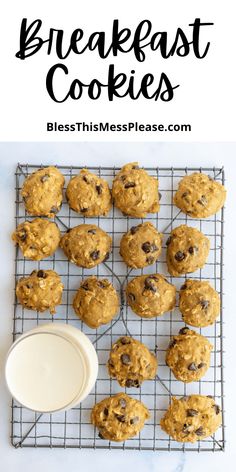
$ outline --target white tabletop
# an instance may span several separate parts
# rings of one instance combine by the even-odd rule
[[[235,220],[236,196],[236,144],[212,143],[74,143],[58,143],[0,143],[1,161],[0,184],[1,252],[1,271],[0,269],[2,316],[0,335],[1,363],[0,406],[0,441],[1,471],[6,472],[17,470],[17,472],[67,471],[74,472],[80,470],[89,471],[110,471],[114,472],[122,470],[174,472],[186,471],[197,472],[201,471],[216,472],[226,468],[231,471],[236,460],[235,435],[236,416],[235,393],[236,388],[235,365],[235,348],[236,316],[234,290],[235,292],[235,279],[233,267],[236,256],[235,244],[236,226]],[[226,434],[226,451],[213,453],[144,452],[129,451],[41,449],[14,449],[10,444],[10,397],[4,385],[3,369],[6,352],[12,341],[11,330],[12,332],[14,249],[9,237],[14,227],[14,171],[17,162],[42,164],[114,165],[118,166],[131,161],[139,161],[140,165],[153,166],[225,166],[228,195],[226,210],[225,243],[225,309],[224,313],[225,327],[225,356]]]

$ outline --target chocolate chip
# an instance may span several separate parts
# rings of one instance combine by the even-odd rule
[[[125,175],[121,175],[120,178],[120,180],[124,182],[125,181],[127,176]]]
[[[89,289],[88,282],[86,282],[82,284],[81,287],[83,289],[86,291],[90,290]]]
[[[215,409],[216,416],[217,415],[220,413],[220,407],[216,404],[214,406],[213,404],[213,408]]]
[[[133,236],[138,230],[138,226],[133,226],[132,228],[131,226],[130,232]]]
[[[90,258],[91,256],[92,260],[96,261],[98,258],[99,260],[100,252],[99,250],[95,251],[94,251],[90,253]]]
[[[139,421],[139,417],[137,416],[134,417],[130,419],[130,424],[133,425],[138,423]]]
[[[123,345],[130,344],[130,342],[131,342],[129,337],[121,337],[119,340],[119,342]]]
[[[183,426],[182,431],[183,433],[188,434],[190,433],[189,427],[191,426],[185,423]]]
[[[186,198],[188,196],[189,192],[184,192],[181,196],[181,198]]]
[[[139,166],[138,165],[134,165],[133,167],[132,165],[132,169],[136,169],[135,170],[139,169]]]
[[[125,415],[115,414],[116,417],[118,421],[124,423],[126,419]]]
[[[124,186],[125,189],[127,189],[135,187],[137,185],[133,182],[127,182]]]
[[[175,255],[175,259],[179,262],[185,259],[185,255],[182,251],[178,251]]]
[[[175,346],[177,342],[175,339],[172,339],[169,344],[169,348],[171,348]]]
[[[184,335],[188,333],[189,329],[188,327],[184,327],[179,330],[179,334],[180,334]]]
[[[131,379],[127,379],[126,382],[126,387],[136,387],[136,388],[140,387],[139,381],[137,380]]]
[[[128,296],[128,300],[129,298],[130,302],[134,302],[135,300],[135,295],[133,293],[129,293]]]
[[[195,432],[196,435],[199,436],[203,436],[205,434],[204,431],[203,427],[201,425]]]
[[[211,395],[207,395],[207,397],[212,399],[215,398]]]
[[[102,435],[100,431],[98,434],[98,437],[101,439],[105,439]]]
[[[207,203],[207,199],[205,195],[200,196],[202,197],[196,202],[199,204],[204,206],[207,205],[208,201]]]
[[[157,293],[157,289],[152,280],[151,277],[147,277],[144,282],[144,286],[146,290],[149,290],[155,293],[156,291]]]
[[[22,240],[22,242],[25,241],[27,238],[27,233],[24,229],[22,230],[18,233],[18,236],[21,242]]]
[[[121,357],[121,361],[123,365],[129,365],[131,362],[130,356],[127,354],[122,354]]]
[[[111,368],[114,368],[114,366],[113,362],[109,359],[108,363]],[[112,350],[114,351],[115,350],[113,346]]]
[[[68,233],[72,230],[71,229],[72,228],[67,229],[66,233]]]
[[[96,190],[99,196],[100,195],[102,194],[102,185],[96,185]]]
[[[162,194],[159,192],[158,191],[159,201],[160,201],[162,197]]]
[[[121,408],[126,408],[126,406],[127,404],[125,399],[123,398],[122,397],[119,401],[119,404]]]
[[[104,416],[108,416],[108,409],[106,408],[104,408],[104,412],[103,410]]]
[[[86,176],[83,176],[83,180],[87,183],[89,183],[89,182]]]
[[[171,242],[172,238],[173,237],[169,236],[166,242],[166,246],[168,246]]]
[[[105,258],[104,256],[103,262],[107,261],[109,259],[110,255],[110,253],[108,252],[105,254]]]
[[[146,253],[147,253],[151,252],[151,243],[147,241],[148,242],[143,243],[141,247],[142,247],[142,250]]]
[[[104,288],[106,288],[106,283],[102,281],[98,280],[97,282],[97,286],[103,289]]]
[[[37,277],[42,278],[46,278],[47,276],[47,275],[43,270],[39,270],[37,273]]]
[[[50,176],[49,174],[44,174],[46,175],[43,175],[40,179],[42,183],[43,183],[49,180]]]
[[[187,409],[187,416],[190,417],[194,417],[198,415],[198,411],[194,409]]]
[[[95,235],[96,233],[96,229],[90,229],[89,228],[88,233],[91,234]]]
[[[195,246],[190,246],[188,250],[191,255],[196,254],[198,252],[198,248]]]
[[[187,285],[185,284],[183,284],[180,289],[181,290],[185,290],[187,287]]]
[[[155,258],[151,256],[149,256],[146,258],[146,262],[150,265],[154,263],[155,262]]]
[[[196,371],[197,369],[197,367],[195,363],[190,363],[188,366],[188,370],[192,371]]]
[[[201,300],[200,303],[202,309],[207,310],[209,305],[209,301],[207,300]]]
[[[82,213],[86,213],[88,210],[88,208],[81,208],[80,211]]]
[[[206,363],[200,362],[202,363],[198,364],[197,368],[198,366],[198,369],[204,368],[202,367],[206,367]]]
[[[26,286],[28,289],[32,289],[33,288],[33,284],[31,283],[27,283]]]

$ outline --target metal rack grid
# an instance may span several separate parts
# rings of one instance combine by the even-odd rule
[[[14,340],[24,332],[36,326],[50,321],[71,323],[88,335],[95,347],[99,360],[99,370],[98,379],[90,395],[78,406],[66,412],[47,414],[38,414],[21,407],[16,401],[12,400],[11,439],[13,447],[44,447],[118,449],[194,451],[223,451],[225,445],[224,422],[223,342],[223,244],[224,208],[215,216],[202,220],[190,219],[171,203],[180,178],[194,171],[205,172],[213,178],[224,184],[224,168],[146,168],[149,174],[158,178],[161,197],[161,208],[158,214],[149,215],[145,220],[152,222],[163,235],[163,249],[160,259],[156,264],[141,270],[131,270],[123,263],[119,254],[119,241],[123,232],[144,220],[123,216],[114,206],[107,217],[86,218],[86,222],[99,225],[113,237],[113,249],[109,259],[92,270],[79,268],[68,261],[60,249],[50,258],[37,262],[24,259],[16,247],[15,274],[15,284],[19,277],[30,274],[34,269],[54,269],[59,273],[64,284],[63,300],[53,318],[47,313],[40,313],[26,310],[15,300],[14,311],[13,336]],[[144,273],[161,272],[179,289],[186,277],[171,278],[167,272],[165,260],[166,251],[165,244],[172,228],[182,224],[187,224],[201,230],[209,237],[211,245],[210,254],[207,262],[203,268],[187,276],[193,279],[209,280],[221,297],[221,315],[213,326],[201,329],[193,328],[208,337],[213,345],[210,368],[206,374],[200,381],[189,384],[185,384],[176,380],[165,363],[165,352],[172,334],[176,334],[183,325],[182,319],[177,306],[174,311],[154,319],[143,319],[135,315],[126,304],[124,294],[125,285],[134,276]],[[150,410],[151,418],[138,436],[123,443],[115,443],[99,438],[98,431],[90,424],[90,412],[93,405],[105,397],[123,390],[116,381],[109,378],[106,368],[106,364],[112,343],[121,335],[130,334],[147,345],[151,351],[155,351],[158,357],[159,366],[157,379],[144,382],[140,389],[130,388],[125,390],[128,394],[142,401]],[[193,393],[212,395],[222,409],[223,424],[213,436],[192,444],[175,442],[160,429],[160,420],[167,408],[172,395],[179,397]],[[120,313],[110,324],[93,331],[77,318],[72,307],[73,297],[83,278],[93,274],[109,279],[120,293],[121,301]],[[41,166],[25,164],[18,164],[16,171],[16,225],[27,219],[33,219],[26,214],[20,195],[20,189],[25,178]],[[69,208],[67,201],[63,200],[62,208],[55,220],[63,233],[69,228],[84,222],[85,218],[79,215]],[[88,169],[107,180],[111,186],[114,177],[119,169],[114,167],[88,167]],[[66,178],[65,188],[71,177],[79,172],[83,167],[57,166]]]

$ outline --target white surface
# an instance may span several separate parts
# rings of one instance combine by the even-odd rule
[[[25,144],[11,143],[0,145],[1,164],[0,189],[1,213],[1,269],[0,273],[1,291],[1,315],[2,319],[0,335],[1,357],[1,366],[3,370],[4,358],[11,342],[12,320],[13,306],[12,308],[13,294],[14,249],[9,238],[14,226],[14,169],[17,162],[23,162],[54,164],[120,165],[130,161],[139,161],[141,165],[178,166],[225,166],[227,182],[228,195],[226,208],[225,247],[225,310],[224,314],[225,324],[225,358],[226,430],[226,452],[208,453],[168,453],[78,450],[41,450],[30,449],[14,450],[9,443],[10,398],[6,391],[2,374],[1,383],[0,440],[1,470],[5,472],[26,472],[48,470],[55,472],[84,470],[90,472],[130,470],[138,472],[160,471],[165,472],[196,471],[219,472],[227,467],[230,472],[236,460],[235,437],[236,411],[234,398],[236,386],[234,361],[235,357],[235,277],[233,267],[236,255],[235,236],[236,232],[235,213],[236,191],[236,162],[235,158],[236,144],[212,143],[201,144],[189,143],[88,143],[29,143]]]
[[[2,44],[1,60],[8,72],[1,74],[0,100],[1,104],[0,127],[1,140],[51,140],[79,141],[87,140],[144,140],[183,141],[202,140],[235,140],[235,121],[234,112],[236,103],[234,63],[235,47],[235,0],[199,0],[195,1],[183,0],[149,1],[137,0],[133,1],[121,0],[114,2],[110,0],[90,1],[85,2],[74,0],[67,2],[60,0],[42,0],[36,4],[33,0],[10,0],[2,3],[2,13],[0,17],[0,44]],[[96,52],[87,52],[81,55],[70,54],[64,61],[57,58],[54,42],[51,55],[47,55],[47,43],[34,55],[23,61],[14,57],[19,48],[20,24],[24,16],[31,22],[39,18],[44,22],[38,34],[43,40],[47,40],[50,28],[63,29],[65,34],[63,48],[64,52],[68,49],[70,37],[74,29],[81,27],[84,31],[83,46],[92,32],[105,31],[107,35],[107,46],[111,41],[112,21],[119,18],[121,28],[129,27],[133,34],[140,21],[150,19],[153,25],[152,32],[168,31],[168,49],[173,44],[177,28],[181,26],[190,42],[192,38],[192,27],[188,26],[198,17],[203,22],[213,22],[215,26],[203,27],[200,36],[200,47],[202,52],[207,42],[211,42],[207,56],[200,60],[195,57],[190,47],[191,53],[186,57],[173,56],[167,59],[162,58],[159,51],[152,52],[149,47],[145,47],[146,60],[140,63],[136,60],[133,52],[101,59]],[[156,91],[162,71],[166,74],[173,85],[180,85],[175,91],[174,98],[169,102],[149,100],[141,97],[135,101],[127,97],[108,102],[106,90],[98,100],[90,100],[86,94],[79,100],[68,100],[63,103],[55,103],[48,95],[45,84],[48,70],[57,63],[63,63],[68,69],[68,76],[58,71],[55,81],[56,94],[64,97],[74,79],[78,78],[88,85],[94,77],[106,84],[109,64],[114,64],[116,73],[126,73],[129,79],[131,70],[135,70],[135,91],[139,90],[142,77],[147,73],[152,73],[156,78],[149,90]],[[46,122],[56,122],[63,124],[83,121],[96,123],[101,121],[113,123],[131,122],[167,124],[192,124],[192,133],[170,132],[155,133],[147,132],[112,132],[106,133],[46,132]],[[142,45],[149,41],[144,39]]]

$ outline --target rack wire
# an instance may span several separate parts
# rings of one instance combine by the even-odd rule
[[[85,222],[96,224],[113,236],[113,250],[108,260],[93,269],[80,268],[70,263],[59,248],[53,256],[38,262],[23,259],[21,252],[16,247],[15,272],[15,285],[19,277],[28,275],[35,269],[53,269],[61,276],[64,287],[62,303],[53,318],[49,313],[39,313],[24,309],[15,298],[13,328],[13,340],[17,339],[23,332],[50,321],[70,323],[83,331],[91,339],[97,352],[99,360],[99,369],[98,378],[94,388],[88,397],[76,407],[66,412],[47,414],[40,414],[30,411],[12,400],[11,442],[14,447],[86,448],[101,449],[122,449],[182,451],[223,451],[225,446],[223,358],[223,262],[224,208],[215,216],[201,220],[189,218],[173,205],[173,195],[181,178],[194,171],[204,172],[223,184],[225,179],[223,168],[190,168],[148,167],[147,172],[159,179],[159,188],[161,195],[161,208],[158,214],[149,215],[144,221],[150,221],[163,235],[163,247],[161,256],[157,263],[142,270],[128,269],[121,259],[119,252],[119,242],[123,232],[144,220],[124,216],[114,206],[107,217],[85,218],[70,209],[64,198],[60,213],[56,217],[56,221],[62,233],[69,228]],[[201,230],[210,240],[210,254],[207,262],[203,268],[187,276],[192,279],[209,280],[221,297],[221,313],[215,324],[209,327],[195,330],[207,337],[213,345],[210,368],[206,374],[200,381],[187,384],[177,381],[165,363],[165,352],[172,334],[176,334],[184,324],[177,306],[175,310],[158,318],[144,319],[136,316],[126,304],[124,293],[125,285],[132,277],[145,273],[162,273],[179,289],[186,277],[170,277],[166,268],[166,241],[172,229],[181,224],[187,224]],[[142,401],[150,409],[151,417],[139,435],[122,443],[110,442],[99,437],[98,432],[90,422],[90,412],[94,404],[106,397],[123,390],[116,381],[109,378],[106,365],[112,343],[120,336],[129,334],[147,345],[150,350],[156,353],[159,365],[157,377],[153,380],[145,381],[139,389],[133,388],[125,389],[128,394]],[[160,419],[168,407],[172,395],[179,397],[193,393],[211,395],[221,407],[223,420],[222,425],[213,436],[199,441],[193,444],[176,442],[160,429]],[[72,300],[82,280],[90,275],[108,278],[120,294],[121,304],[120,314],[109,324],[94,331],[80,321],[73,311]],[[34,219],[26,215],[20,192],[24,179],[43,165],[18,164],[16,171],[16,226],[23,221]],[[86,167],[91,171],[106,179],[111,186],[113,178],[120,169],[115,167]],[[78,173],[83,168],[72,166],[57,166],[66,178],[65,189],[70,178]]]

